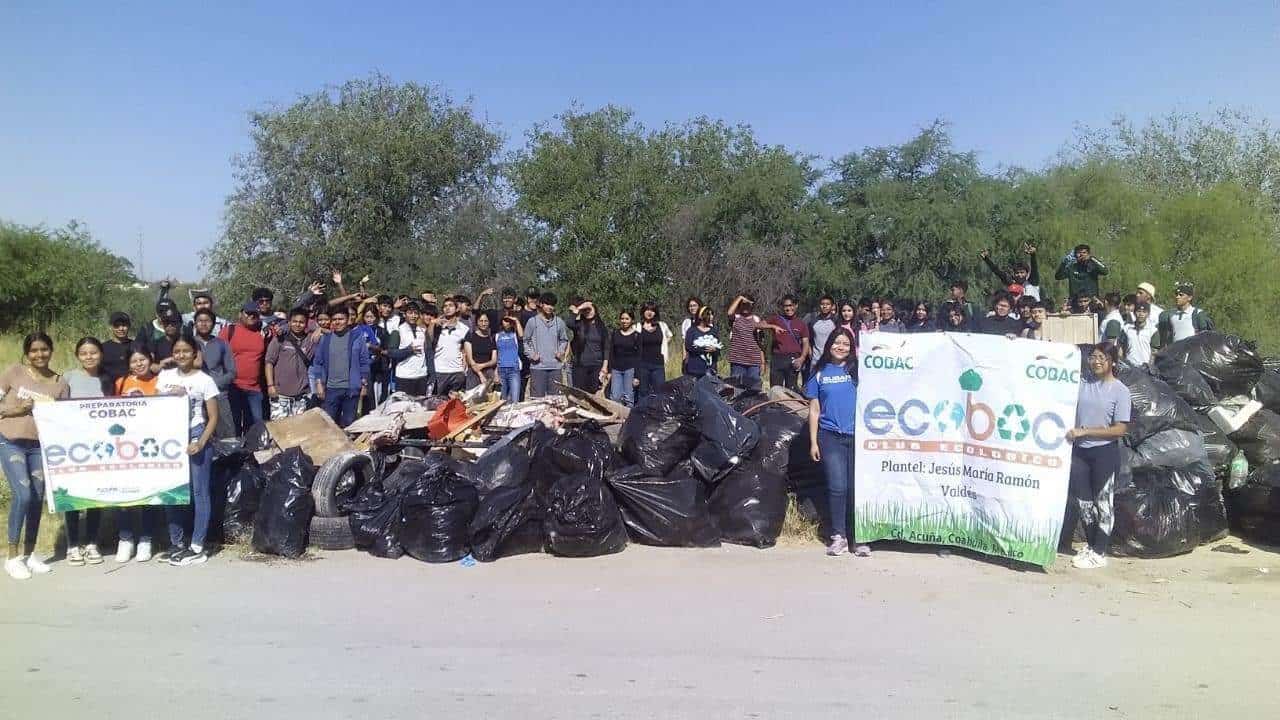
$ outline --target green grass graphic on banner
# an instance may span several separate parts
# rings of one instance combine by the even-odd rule
[[[110,502],[94,499],[83,498],[71,495],[63,488],[56,488],[53,494],[53,503],[55,512],[61,512],[99,508],[140,506],[151,505],[186,505],[191,503],[189,484],[185,484],[141,498],[125,502]]]
[[[956,512],[948,507],[927,513],[917,506],[910,507],[891,504],[868,505],[859,504],[854,511],[856,542],[892,539],[918,543],[951,545],[1047,567],[1055,561],[1059,529],[1057,522],[1050,520],[1040,524],[1031,524]]]

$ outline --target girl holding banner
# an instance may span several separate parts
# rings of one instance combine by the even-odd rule
[[[50,572],[51,568],[33,555],[40,523],[44,489],[42,454],[32,410],[36,402],[50,402],[67,394],[66,381],[49,367],[54,344],[47,334],[38,332],[27,335],[22,342],[24,361],[7,369],[0,377],[0,465],[13,493],[8,519],[8,554],[4,567],[7,574],[17,580],[29,579],[33,573],[42,574]],[[18,544],[25,526],[25,540],[21,553]]]
[[[827,549],[828,556],[838,556],[849,552],[848,539],[854,453],[854,427],[856,403],[856,363],[852,359],[854,335],[842,327],[832,333],[813,374],[806,383],[805,394],[810,399],[809,424],[810,453],[813,460],[821,463],[827,483],[832,534]],[[871,553],[869,546],[863,544],[856,546],[855,555],[867,558]]]
[[[148,562],[152,556],[152,529],[154,525],[155,510],[150,506],[120,508],[116,517],[119,530],[117,549],[115,560],[120,564],[133,559],[138,562]],[[135,346],[128,358],[129,374],[116,382],[115,394],[121,397],[156,395],[157,376],[152,373],[152,356],[141,346]]]
[[[158,376],[157,389],[160,394],[186,395],[190,406],[189,445],[187,451],[189,458],[191,497],[194,517],[190,547],[185,545],[184,536],[185,506],[165,505],[168,520],[171,548],[168,561],[172,566],[183,566],[205,562],[207,558],[203,547],[211,517],[211,455],[208,445],[218,421],[219,406],[217,401],[219,390],[211,377],[199,369],[195,363],[198,351],[194,340],[184,335],[174,341],[172,353],[177,367],[164,370]]]
[[[68,387],[68,397],[72,399],[89,399],[106,397],[112,389],[112,382],[102,371],[103,345],[94,337],[84,337],[78,341],[74,351],[81,367],[67,372],[65,376]],[[82,511],[70,510],[64,514],[67,543],[66,560],[69,566],[79,566],[102,563],[103,559],[97,545],[97,540],[101,518],[101,509],[94,508]],[[84,515],[84,538],[88,541],[82,546],[80,517]]]

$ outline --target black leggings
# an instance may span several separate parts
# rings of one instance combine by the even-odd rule
[[[1070,484],[1065,523],[1066,532],[1072,532],[1078,519],[1083,519],[1086,536],[1090,548],[1099,555],[1105,556],[1108,552],[1112,528],[1114,523],[1113,498],[1115,479],[1121,464],[1120,442],[1114,441],[1102,446],[1085,448],[1077,446],[1073,449],[1070,473]]]

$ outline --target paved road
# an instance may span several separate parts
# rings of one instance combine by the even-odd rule
[[[526,556],[469,568],[373,559],[353,552],[325,554],[312,561],[262,563],[223,554],[205,566],[178,569],[154,564],[68,568],[25,584],[0,583],[0,715],[13,718],[420,718],[424,717],[693,718],[1167,718],[1275,717],[1280,639],[1280,556],[1253,548],[1248,556],[1208,552],[1166,561],[1119,562],[1102,572],[1027,572],[957,554],[946,558],[921,550],[880,551],[871,560],[824,558],[816,548],[665,550],[633,546],[620,556],[579,560]]]

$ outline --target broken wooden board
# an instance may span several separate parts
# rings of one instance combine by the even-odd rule
[[[600,422],[624,422],[629,415],[631,409],[624,405],[558,382],[554,383],[562,393],[577,405],[584,406],[591,412],[608,416],[609,420],[604,420]]]
[[[282,450],[299,446],[311,459],[316,466],[321,466],[331,458],[343,452],[355,450],[355,446],[324,410],[317,407],[298,415],[268,422],[267,427],[273,441]],[[276,454],[274,450],[263,450],[267,457]]]
[[[480,404],[468,409],[473,417],[444,438],[448,440],[460,440],[472,429],[477,427],[493,415],[506,402],[501,399]]]

